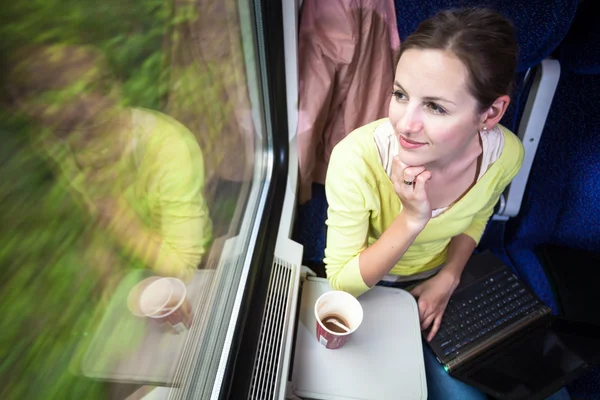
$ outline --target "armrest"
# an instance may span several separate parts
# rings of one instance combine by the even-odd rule
[[[493,220],[506,220],[517,215],[520,210],[522,200],[527,182],[536,153],[537,149],[560,77],[560,63],[556,60],[544,59],[536,69],[534,79],[518,129],[517,135],[523,143],[525,150],[523,164],[521,169],[501,197],[498,212],[494,215]]]

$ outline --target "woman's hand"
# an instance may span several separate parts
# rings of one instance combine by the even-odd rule
[[[431,324],[432,327],[427,338],[428,343],[434,338],[439,329],[443,315],[451,295],[458,285],[459,279],[450,273],[446,273],[442,270],[438,274],[413,288],[410,293],[417,299],[419,314],[421,325],[421,330],[426,330]]]
[[[391,178],[394,188],[402,203],[403,207],[402,211],[410,220],[420,224],[426,224],[431,217],[431,207],[427,192],[427,182],[431,177],[431,172],[427,171],[424,166],[408,166],[401,161],[397,155],[393,161]]]

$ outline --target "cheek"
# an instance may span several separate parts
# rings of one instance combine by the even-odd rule
[[[432,142],[443,143],[449,146],[462,144],[472,133],[476,128],[471,121],[465,121],[464,118],[459,118],[446,117],[442,118],[430,118],[427,124],[427,133]]]
[[[391,122],[394,126],[395,126],[397,122],[401,119],[403,111],[403,105],[399,104],[392,96],[392,98],[389,104],[388,111],[388,115]]]
[[[452,130],[448,126],[444,126],[434,130],[429,130],[428,136],[431,141],[435,144],[439,145],[443,145],[446,147],[452,147],[452,145],[457,139],[458,135],[454,134]]]
[[[395,110],[394,103],[394,99],[393,96],[389,103],[388,110],[388,116],[391,120],[392,119],[394,118]]]

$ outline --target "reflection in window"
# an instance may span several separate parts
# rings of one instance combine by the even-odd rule
[[[246,66],[255,62],[243,46],[237,1],[165,1],[151,0],[129,1],[35,0],[2,4],[0,59],[3,71],[0,119],[1,148],[0,153],[0,199],[3,209],[0,224],[0,300],[3,309],[0,370],[0,398],[123,399],[138,389],[146,392],[148,387],[180,385],[187,378],[179,357],[189,350],[192,334],[197,345],[216,317],[222,321],[232,309],[222,299],[237,283],[220,271],[223,240],[240,233],[244,211],[252,201],[250,187],[258,165],[254,155],[263,144],[255,133],[255,110],[250,105]],[[215,354],[201,354],[214,364]]]

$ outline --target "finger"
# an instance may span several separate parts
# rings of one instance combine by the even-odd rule
[[[410,182],[414,182],[417,177],[425,171],[425,167],[423,166],[417,166],[415,167],[409,167],[405,168],[402,175],[403,179]]]
[[[425,317],[421,324],[421,330],[423,331],[427,329],[430,326],[434,319],[436,315],[435,313],[431,313],[431,314]]]
[[[425,312],[425,308],[423,303],[419,301],[417,302],[417,306],[419,317],[419,321],[422,321],[424,318]]]
[[[407,167],[407,165],[402,162],[399,157],[400,156],[396,156],[393,160],[392,167],[393,173],[397,175],[398,177],[402,177],[404,171]]]
[[[435,309],[431,307],[424,307],[422,316],[419,320],[423,323],[421,324],[428,325],[424,327],[426,328],[430,325],[432,321],[436,314]],[[429,323],[425,324],[426,320],[430,320]]]
[[[434,338],[438,331],[440,327],[442,318],[443,317],[443,313],[439,313],[434,320],[432,328],[427,338],[427,342],[429,342]]]
[[[429,316],[432,312],[432,311],[429,306],[429,302],[420,300],[418,302],[419,320],[422,321]]]
[[[393,181],[399,181],[401,184],[404,179],[404,170],[406,169],[406,165],[404,165],[396,156],[393,161],[391,177]]]
[[[403,170],[407,168],[408,166],[408,165],[401,161],[400,156],[398,156],[398,155],[394,157],[394,164],[396,165]]]
[[[410,166],[406,164],[400,160],[399,156],[395,156],[393,162],[393,167],[398,177],[402,178],[408,181],[414,180],[416,176],[425,170],[425,166]]]
[[[415,297],[419,297],[422,291],[422,285],[417,285],[417,286],[413,288],[409,293]]]
[[[416,181],[414,186],[415,188],[415,193],[423,194],[426,195],[426,184],[429,179],[431,179],[431,172],[429,171],[425,171],[421,173],[416,177]]]

